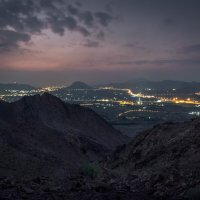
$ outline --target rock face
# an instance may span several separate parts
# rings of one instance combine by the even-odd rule
[[[107,166],[111,171],[115,171],[122,180],[131,187],[131,190],[144,190],[158,199],[183,199],[187,197],[187,199],[195,199],[194,196],[197,195],[196,199],[200,199],[200,175],[200,119],[196,119],[191,121],[182,123],[168,123],[156,126],[152,129],[139,134],[132,142],[117,149],[111,159],[107,162]]]
[[[0,179],[0,200],[19,200],[23,199],[34,200],[66,200],[64,199],[71,200],[120,200],[152,200],[145,195],[134,192],[124,190],[120,190],[107,184],[102,184],[104,183],[86,180],[82,177],[69,178],[68,180],[62,182],[62,184],[56,183],[48,179],[38,177],[34,179],[30,180],[16,180],[5,178]]]
[[[49,94],[43,94],[42,96],[38,95],[30,97],[25,97],[18,101],[13,103],[0,102],[0,176],[5,175],[11,176],[26,177],[44,176],[51,177],[62,178],[67,175],[78,171],[89,162],[96,162],[100,160],[118,145],[126,142],[127,138],[124,137],[104,120],[91,110],[77,105],[66,104],[59,99]]]

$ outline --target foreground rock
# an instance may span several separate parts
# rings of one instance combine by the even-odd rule
[[[142,189],[146,191],[155,198],[162,199],[200,199],[200,124],[200,119],[196,119],[191,121],[182,123],[168,123],[156,126],[152,129],[139,134],[132,142],[119,148],[110,159],[107,163],[106,167],[113,173],[115,172],[118,181],[130,186],[132,191]]]
[[[89,200],[117,200],[174,199],[178,200],[189,199],[200,199],[200,119],[195,119],[191,121],[182,123],[167,123],[159,125],[136,136],[133,141],[128,144],[123,144],[128,140],[91,110],[75,105],[66,104],[59,99],[49,94],[44,94],[31,97],[26,97],[21,100],[11,104],[0,101],[0,199],[4,200],[39,199],[43,200],[50,199],[54,200],[65,199],[74,200],[78,199]],[[113,154],[108,155],[117,145],[121,145],[115,150]],[[102,161],[106,156],[108,161]]]
[[[13,179],[3,178],[0,179],[0,200],[19,200],[23,199],[36,200],[61,200],[65,199],[70,200],[119,200],[150,200],[150,198],[144,194],[139,193],[128,190],[116,188],[113,186],[106,184],[102,182],[97,182],[90,180],[85,179],[85,178],[81,176],[79,177],[72,177],[62,182],[62,184],[53,182],[51,180],[44,178],[39,178],[39,177],[35,179],[29,180],[14,181]]]

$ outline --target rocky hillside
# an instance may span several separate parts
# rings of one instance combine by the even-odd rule
[[[24,177],[49,176],[60,178],[72,173],[75,173],[81,169],[90,162],[96,162],[100,160],[118,145],[125,143],[128,140],[117,131],[104,120],[91,110],[77,105],[66,104],[59,99],[49,94],[43,94],[29,97],[25,97],[18,101],[13,103],[0,102],[0,176],[3,175]]]
[[[200,199],[200,131],[200,119],[196,119],[191,121],[182,123],[166,123],[162,125],[158,125],[153,128],[138,135],[132,142],[117,149],[108,162],[106,167],[117,174],[117,177],[121,177],[121,181],[130,186],[131,190],[144,190],[158,199],[182,199],[186,198],[193,199]]]
[[[114,129],[104,120],[91,110],[77,105],[66,104],[59,99],[49,94],[43,94],[25,98],[13,103],[0,102],[0,199],[66,199],[77,200],[81,195],[81,199],[133,200],[158,199],[174,199],[178,200],[187,199],[200,199],[200,119],[195,119],[187,122],[177,123],[167,123],[159,125],[136,136],[131,142],[127,144],[127,139]],[[106,162],[101,160],[107,156]]]
[[[51,180],[44,178],[39,178],[39,177],[29,180],[17,180],[6,178],[0,179],[0,200],[20,200],[24,199],[33,200],[89,200],[153,200],[146,195],[136,192],[129,191],[125,188],[116,188],[108,184],[91,180],[87,180],[80,176],[81,177],[71,177],[67,180],[59,184]]]

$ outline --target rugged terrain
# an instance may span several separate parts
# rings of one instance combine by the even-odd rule
[[[127,190],[127,187],[116,187],[112,185],[99,181],[86,179],[80,176],[78,177],[71,177],[67,180],[66,180],[59,184],[52,181],[48,179],[42,177],[29,180],[17,180],[6,178],[0,178],[0,200],[20,200],[24,199],[33,200],[128,200],[151,200],[151,198],[144,194]]]
[[[119,180],[130,186],[132,191],[144,190],[148,193],[156,198],[163,199],[182,199],[194,195],[198,195],[197,199],[200,199],[200,144],[200,119],[194,119],[194,120],[182,123],[167,123],[155,126],[153,129],[145,131],[137,136],[132,142],[117,149],[113,155],[107,163],[106,167],[111,171],[116,173]]]
[[[25,97],[20,100],[13,103],[0,102],[0,175],[9,175],[21,177],[29,177],[42,176],[61,178],[81,170],[90,163],[97,163],[102,159],[112,150],[118,145],[120,145],[126,142],[127,138],[123,136],[105,121],[94,112],[92,110],[76,105],[66,104],[59,99],[47,93],[46,94],[33,96],[29,97]]]
[[[104,120],[91,110],[77,105],[66,104],[59,99],[49,94],[43,94],[30,97],[25,97],[18,101],[13,103],[0,102],[0,199],[12,200],[25,199],[36,199],[41,200],[52,199],[66,199],[73,200],[80,199],[87,200],[94,199],[98,200],[103,199],[111,200],[176,199],[200,199],[200,119],[194,119],[188,122],[174,123],[167,123],[156,126],[137,135],[131,142],[127,143],[128,139],[117,131]]]

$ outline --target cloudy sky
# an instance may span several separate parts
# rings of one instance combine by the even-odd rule
[[[61,85],[69,83],[76,80],[81,80],[90,83],[121,81],[142,78],[153,80],[171,79],[200,81],[200,0],[81,0],[0,0],[0,82],[18,82],[29,83],[37,85],[52,85],[56,84]]]

